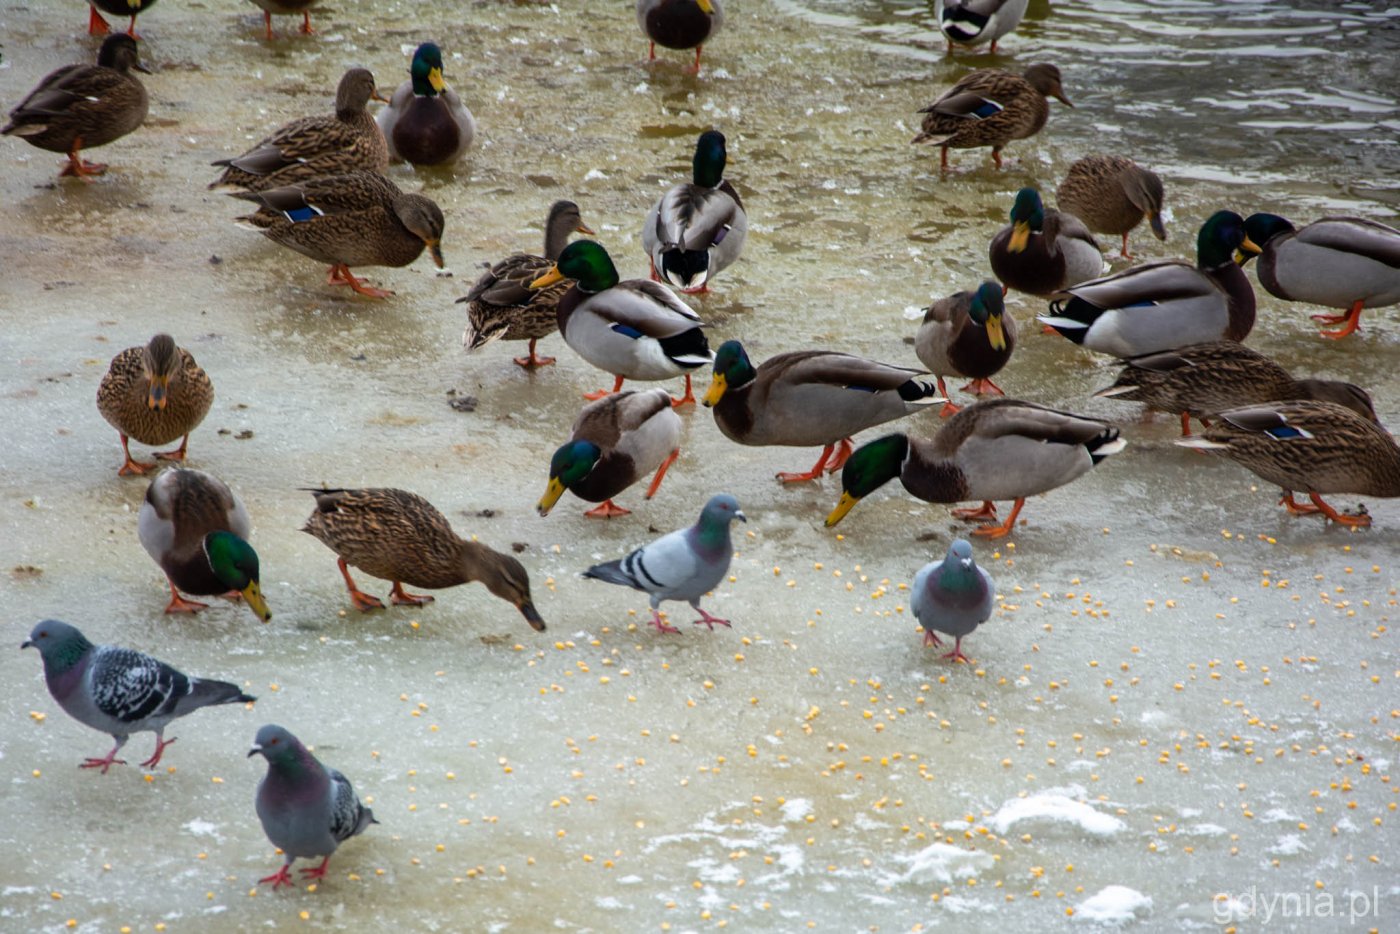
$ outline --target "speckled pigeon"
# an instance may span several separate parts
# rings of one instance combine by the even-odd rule
[[[942,657],[965,662],[971,661],[960,651],[961,639],[971,633],[992,614],[994,600],[994,585],[989,575],[974,563],[971,545],[964,538],[952,541],[944,560],[928,563],[915,575],[913,583],[912,608],[915,616],[926,631],[924,645],[940,646],[935,630],[955,637],[955,649]]]
[[[712,616],[699,606],[700,598],[721,582],[728,570],[733,552],[729,529],[733,520],[747,521],[734,496],[720,493],[711,498],[692,527],[672,532],[620,559],[591,567],[582,576],[631,587],[650,594],[652,624],[658,631],[675,633],[680,631],[664,623],[658,611],[659,604],[667,600],[685,600],[703,617],[695,624],[730,626],[729,621]]]
[[[289,869],[296,858],[323,856],[321,865],[300,870],[304,879],[317,879],[326,876],[329,859],[340,843],[362,832],[372,823],[377,823],[371,810],[361,804],[349,780],[339,771],[326,768],[294,735],[279,725],[266,725],[259,730],[248,756],[261,755],[267,760],[268,770],[256,792],[256,810],[268,839],[285,854],[285,862],[277,873],[260,879],[260,883],[272,883],[274,890],[281,885],[294,885]]]
[[[205,706],[233,703],[250,703],[257,700],[232,683],[190,677],[155,658],[134,650],[90,643],[76,627],[60,621],[48,620],[38,623],[20,648],[37,647],[42,657],[48,690],[61,707],[79,722],[112,735],[116,744],[105,758],[86,758],[80,768],[100,768],[104,775],[112,764],[126,764],[115,756],[134,732],[154,731],[158,742],[152,756],[140,765],[153,769],[160,762],[163,749],[176,740],[163,740],[163,729],[177,718]]]

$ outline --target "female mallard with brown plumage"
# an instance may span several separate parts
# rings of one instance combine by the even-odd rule
[[[351,68],[343,76],[337,90],[335,115],[308,117],[288,123],[241,155],[211,163],[226,167],[222,175],[208,187],[230,186],[252,191],[261,191],[319,177],[363,171],[383,172],[388,166],[388,150],[383,133],[365,108],[370,99],[385,100],[376,90],[373,74],[365,68]]]
[[[1157,174],[1122,156],[1095,154],[1080,159],[1073,163],[1055,194],[1060,208],[1077,216],[1093,231],[1122,237],[1121,257],[1131,258],[1128,249],[1128,233],[1146,218],[1154,235],[1165,242],[1166,232],[1162,215],[1164,195],[1163,183]]]
[[[1027,497],[1044,493],[1071,482],[1126,446],[1117,427],[1109,423],[1012,399],[997,399],[978,402],[956,413],[931,440],[914,439],[904,434],[893,434],[864,445],[852,454],[842,472],[843,495],[826,520],[826,527],[834,526],[865,496],[897,477],[909,493],[927,502],[946,503],[983,499],[981,508],[951,510],[954,517],[986,523],[971,534],[996,538],[1010,534]],[[1007,520],[998,526],[994,499],[1015,499]]]
[[[536,341],[558,330],[557,307],[560,299],[573,284],[573,279],[562,278],[550,285],[532,290],[529,284],[551,268],[566,245],[570,234],[576,232],[592,235],[594,231],[584,224],[578,207],[573,201],[559,200],[552,205],[546,220],[543,256],[517,252],[498,262],[479,278],[466,296],[456,301],[468,304],[468,323],[463,335],[463,347],[469,354],[495,340],[529,340],[528,356],[513,358],[516,364],[526,368],[540,367],[554,363],[556,358],[536,356]]]
[[[1400,497],[1400,447],[1381,426],[1348,408],[1326,401],[1295,400],[1226,410],[1201,436],[1177,440],[1177,444],[1196,449],[1217,451],[1284,491],[1280,503],[1293,515],[1320,513],[1330,520],[1352,527],[1371,526],[1371,517],[1362,509],[1358,514],[1340,513],[1321,499],[1322,494],[1348,493],[1383,497]],[[1296,503],[1293,492],[1306,492],[1313,505]]]
[[[851,437],[860,431],[912,413],[939,400],[934,385],[916,378],[925,375],[917,370],[889,365],[844,353],[820,350],[790,352],[773,356],[755,368],[738,340],[726,341],[716,353],[712,381],[702,403],[714,411],[715,422],[725,436],[743,445],[824,446],[818,461],[810,470],[802,473],[780,472],[775,477],[785,483],[810,481],[840,469],[852,451]]]
[[[37,148],[69,155],[59,175],[83,178],[104,173],[108,165],[83,161],[79,151],[105,145],[133,131],[142,124],[148,109],[148,95],[143,85],[130,71],[148,72],[140,63],[136,41],[127,35],[113,35],[102,42],[95,65],[67,65],[48,74],[10,113],[10,121],[0,130],[0,134],[18,136]]]
[[[100,414],[120,433],[125,461],[118,475],[141,475],[157,465],[135,462],[129,450],[129,438],[147,445],[163,445],[183,437],[179,449],[154,454],[158,459],[180,461],[185,460],[189,435],[201,422],[211,407],[214,396],[212,382],[188,351],[178,347],[170,335],[161,333],[154,336],[147,345],[128,348],[114,356],[97,392],[97,404]]]
[[[951,416],[962,408],[952,402],[944,381],[945,376],[957,376],[972,380],[962,389],[978,396],[986,394],[1004,395],[991,378],[1005,366],[1015,348],[1016,330],[1015,320],[1005,313],[1002,288],[996,282],[984,281],[976,291],[961,291],[937,301],[927,309],[915,338],[915,351],[920,361],[935,375],[939,394],[947,399],[941,411],[943,417]]]
[[[1045,208],[1037,190],[1026,186],[1018,192],[1010,213],[1010,223],[995,235],[989,245],[990,266],[997,277],[1006,287],[1037,296],[1048,298],[1072,286],[1101,275],[1104,267],[1100,246],[1082,222],[1073,215]]]
[[[980,69],[965,76],[933,103],[919,112],[925,114],[921,131],[911,143],[931,143],[941,148],[940,170],[948,170],[948,149],[991,146],[993,161],[998,168],[1002,167],[1001,150],[1008,142],[1033,136],[1043,128],[1049,115],[1048,96],[1072,107],[1062,88],[1060,70],[1052,64],[1038,63],[1030,65],[1021,76],[995,69]]]
[[[1171,351],[1128,359],[1114,384],[1095,393],[1097,397],[1143,402],[1148,409],[1181,416],[1183,437],[1191,434],[1189,423],[1192,416],[1202,422],[1228,409],[1283,400],[1318,400],[1338,403],[1375,422],[1376,418],[1369,393],[1354,384],[1331,380],[1297,379],[1271,359],[1234,341],[1218,341],[1190,345]]]
[[[275,242],[318,261],[331,264],[327,284],[345,284],[358,293],[374,298],[389,297],[393,292],[363,285],[350,271],[351,266],[370,265],[400,267],[410,264],[427,248],[436,266],[444,267],[440,244],[445,219],[437,204],[423,195],[403,192],[389,179],[371,171],[313,179],[286,187],[254,192],[231,192],[231,196],[259,204],[257,212],[236,218]]]
[[[1355,217],[1327,217],[1297,229],[1283,217],[1258,212],[1245,220],[1245,229],[1262,250],[1256,272],[1263,288],[1278,298],[1346,309],[1342,315],[1313,315],[1314,320],[1342,327],[1335,331],[1321,330],[1321,337],[1340,339],[1357,330],[1363,307],[1378,307],[1400,303],[1400,230],[1367,219]],[[1239,260],[1243,265],[1249,258],[1241,254]]]
[[[252,527],[245,505],[220,479],[199,470],[172,466],[159,473],[150,484],[138,516],[138,538],[145,549],[162,568],[170,584],[171,598],[165,613],[196,612],[208,605],[183,598],[180,591],[195,595],[242,596],[257,617],[266,622],[272,617],[260,590],[258,555],[247,541]]]
[[[375,577],[392,581],[390,600],[394,605],[422,605],[432,601],[433,596],[405,592],[403,584],[430,589],[442,589],[476,581],[483,583],[492,594],[514,605],[534,629],[542,632],[546,625],[533,605],[527,572],[517,559],[457,535],[443,514],[421,496],[394,488],[359,489],[310,489],[317,505],[302,529],[337,553],[339,567],[355,607],[363,611],[384,607],[380,600],[359,590],[350,575],[349,564]]]
[[[1051,302],[1051,314],[1037,318],[1070,340],[1091,350],[1124,358],[1160,352],[1191,344],[1224,339],[1239,341],[1249,334],[1255,320],[1255,297],[1248,280],[1232,258],[1236,250],[1258,253],[1259,249],[1246,234],[1242,217],[1231,211],[1218,211],[1205,221],[1198,234],[1196,266],[1175,260],[1134,266],[1120,273],[1067,287],[1068,297]]]
[[[536,508],[545,517],[566,490],[587,501],[601,503],[584,514],[594,519],[628,515],[630,511],[613,503],[611,499],[655,470],[644,498],[653,498],[667,471],[678,456],[682,424],[674,412],[669,394],[662,388],[647,391],[612,393],[584,407],[573,424],[570,440],[556,450],[552,458],[547,488]]]
[[[694,72],[698,75],[703,47],[725,24],[722,0],[637,0],[635,10],[638,24],[649,40],[649,62],[656,59],[655,46],[659,44],[667,48],[679,50],[695,48]]]

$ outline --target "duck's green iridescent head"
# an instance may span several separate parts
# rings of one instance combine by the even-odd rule
[[[1247,235],[1243,218],[1233,211],[1218,211],[1205,221],[1199,232],[1197,245],[1198,267],[1204,269],[1214,269],[1232,262],[1235,251],[1256,255],[1261,252],[1260,247]]]
[[[552,269],[529,284],[530,289],[539,289],[565,278],[577,280],[578,287],[584,292],[597,293],[615,286],[619,280],[619,275],[607,251],[597,242],[581,239],[564,248]]]
[[[972,321],[987,330],[990,345],[997,350],[1005,350],[1006,340],[1003,326],[1004,300],[1001,286],[993,281],[987,280],[980,284],[973,296],[968,312]]]
[[[265,622],[271,620],[271,613],[261,593],[259,578],[259,559],[253,548],[242,538],[223,530],[209,533],[203,543],[206,557],[216,578],[231,590],[241,593],[254,613]]]
[[[1044,209],[1042,200],[1037,190],[1027,186],[1018,192],[1010,213],[1012,233],[1007,249],[1012,253],[1020,253],[1026,248],[1031,232],[1040,232],[1044,225]]]
[[[827,527],[833,527],[848,513],[860,499],[899,476],[909,452],[908,437],[900,432],[877,439],[864,445],[855,451],[846,462],[842,474],[843,493],[839,502],[824,522]]]
[[[1244,230],[1247,237],[1262,250],[1271,239],[1282,234],[1294,231],[1294,225],[1281,216],[1267,213],[1254,213],[1244,220]],[[1254,256],[1244,250],[1238,250],[1234,257],[1241,266]]]
[[[551,460],[549,481],[545,492],[537,504],[537,512],[545,517],[565,491],[584,479],[596,466],[602,453],[599,447],[591,442],[579,440],[566,443],[557,449]]]
[[[718,403],[729,389],[741,387],[751,382],[756,376],[756,372],[741,343],[735,340],[729,340],[721,345],[715,355],[713,374],[711,383],[702,401],[706,407],[711,407]]]
[[[442,92],[446,87],[443,75],[444,67],[440,48],[433,43],[422,43],[415,51],[410,68],[414,95],[432,97]]]
[[[695,185],[707,188],[714,188],[721,184],[727,159],[725,138],[721,132],[710,130],[699,136],[693,161],[693,180]]]

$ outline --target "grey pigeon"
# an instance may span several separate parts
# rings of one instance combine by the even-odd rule
[[[46,682],[51,695],[68,714],[85,725],[112,735],[116,744],[105,758],[88,758],[81,764],[81,768],[100,768],[104,775],[112,764],[126,764],[115,756],[134,732],[154,731],[158,742],[152,756],[140,765],[153,769],[160,762],[163,749],[176,740],[163,740],[163,730],[175,719],[205,706],[256,701],[234,684],[188,676],[153,657],[134,650],[91,643],[76,627],[54,619],[38,623],[20,648],[36,647],[42,656]]]
[[[700,598],[721,582],[728,570],[733,552],[729,529],[733,520],[747,521],[734,496],[720,493],[711,498],[692,527],[672,532],[618,560],[590,567],[582,576],[631,587],[649,594],[653,625],[661,632],[680,632],[662,621],[657,607],[665,600],[686,600],[702,617],[696,624],[731,626],[729,621],[712,616],[699,606]]]
[[[952,541],[944,560],[926,564],[913,578],[912,612],[926,631],[924,645],[940,646],[935,630],[955,637],[955,649],[942,657],[965,662],[971,661],[960,651],[961,639],[971,633],[992,614],[994,600],[994,585],[989,575],[975,563],[971,546],[965,538]]]
[[[305,879],[323,878],[326,874],[329,859],[340,843],[363,832],[370,824],[377,823],[371,810],[361,804],[349,780],[336,769],[328,769],[293,735],[281,726],[267,724],[259,730],[248,756],[261,755],[267,760],[268,770],[256,792],[256,810],[268,839],[285,854],[285,862],[277,873],[260,879],[260,883],[271,882],[274,890],[281,885],[294,885],[289,869],[296,858],[323,856],[321,865],[300,870]]]

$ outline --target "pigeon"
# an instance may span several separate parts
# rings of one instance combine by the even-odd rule
[[[370,809],[361,804],[349,780],[336,769],[328,769],[293,735],[281,726],[265,725],[258,732],[247,756],[262,755],[268,762],[268,771],[256,790],[256,811],[270,841],[283,852],[286,861],[276,874],[259,879],[259,883],[272,883],[274,891],[282,885],[294,886],[290,873],[291,864],[299,857],[324,857],[319,866],[301,869],[304,879],[319,879],[326,875],[329,859],[340,843],[363,832],[370,824],[378,823]]]
[[[174,720],[201,707],[233,703],[251,703],[257,700],[232,683],[190,677],[153,657],[137,651],[109,645],[94,645],[74,626],[54,619],[38,623],[20,648],[37,647],[43,660],[46,682],[51,695],[68,714],[85,725],[112,735],[116,744],[105,758],[87,758],[80,768],[100,768],[104,776],[112,764],[126,764],[115,757],[134,732],[153,731],[158,741],[153,755],[140,765],[153,769],[161,760],[163,749],[176,739],[164,740],[162,731]]]
[[[581,576],[631,587],[649,594],[652,613],[651,623],[659,632],[678,633],[678,629],[663,622],[657,608],[665,600],[685,600],[702,616],[695,624],[706,624],[712,632],[715,624],[730,627],[730,621],[712,616],[699,606],[700,599],[720,582],[728,571],[733,552],[729,529],[733,520],[748,521],[734,496],[720,493],[711,498],[692,527],[672,532],[620,559],[591,567]]]
[[[944,560],[926,564],[913,578],[912,612],[926,631],[923,644],[934,646],[941,644],[934,630],[956,637],[955,648],[942,657],[965,662],[971,661],[960,650],[961,639],[970,634],[991,616],[994,599],[994,585],[988,573],[975,564],[971,546],[965,538],[952,541]]]

